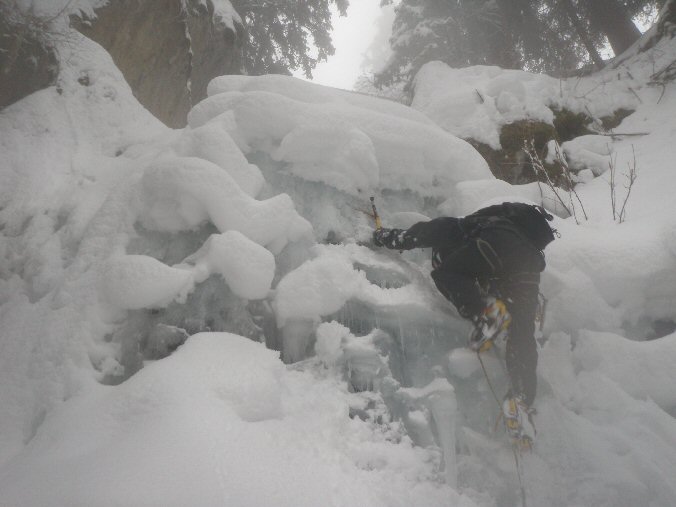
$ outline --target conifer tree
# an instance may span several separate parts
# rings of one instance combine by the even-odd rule
[[[607,37],[615,55],[619,55],[631,46],[640,36],[640,32],[631,19],[645,2],[614,0],[585,0],[580,3],[586,14],[594,31],[602,33]]]
[[[410,79],[425,62],[439,60],[456,67],[478,64],[498,64],[496,60],[501,59],[501,65],[508,67],[518,67],[520,63],[515,54],[510,51],[512,46],[511,42],[500,44],[499,39],[506,34],[499,28],[499,20],[494,8],[481,0],[461,2],[450,2],[443,0],[402,0],[395,10],[396,14],[390,43],[394,54],[382,72],[376,76],[378,83],[385,84]],[[496,55],[490,50],[491,46],[500,46],[508,50],[506,54]],[[392,3],[386,0],[382,3]]]
[[[423,64],[433,60],[439,60],[455,67],[480,64],[498,65],[504,68],[517,68],[555,74],[572,70],[590,61],[601,67],[603,63],[600,53],[607,38],[616,54],[625,50],[641,35],[631,19],[643,10],[658,5],[662,0],[402,0],[397,8],[391,41],[393,55],[376,78],[376,83],[385,85],[400,81],[409,81]],[[382,0],[381,4],[390,4],[393,0]]]
[[[292,70],[302,70],[307,77],[311,77],[316,64],[335,52],[330,34],[332,28],[331,19],[331,7],[335,5],[340,15],[346,15],[349,0],[232,0],[233,6],[242,19],[243,28],[240,34],[243,38],[242,51],[242,59],[243,71],[254,76],[267,73],[288,73]]]

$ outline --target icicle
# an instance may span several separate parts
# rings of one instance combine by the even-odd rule
[[[424,388],[402,388],[397,393],[406,403],[415,407],[423,406],[431,413],[436,431],[437,443],[441,447],[444,463],[444,474],[447,484],[455,488],[457,484],[456,427],[457,402],[454,388],[445,378],[437,377]]]
[[[455,417],[457,410],[457,404],[455,394],[453,390],[452,391],[436,393],[432,395],[426,400],[436,427],[445,465],[444,471],[447,484],[455,488],[457,484],[457,463],[455,442],[456,438],[455,431]]]
[[[306,357],[306,352],[310,344],[311,338],[313,331],[313,322],[306,320],[289,320],[282,329],[282,358],[285,363],[290,364],[301,360]]]

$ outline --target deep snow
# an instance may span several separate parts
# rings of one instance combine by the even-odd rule
[[[386,226],[406,227],[431,215],[468,213],[481,206],[506,199],[541,200],[538,184],[515,186],[493,179],[478,152],[456,136],[471,136],[495,146],[499,126],[522,117],[551,121],[551,104],[604,116],[620,106],[636,110],[614,131],[646,135],[576,139],[561,147],[575,169],[589,172],[577,189],[590,219],[577,225],[545,196],[544,204],[560,215],[554,222],[562,237],[548,247],[542,290],[549,300],[539,367],[535,451],[523,459],[529,506],[669,506],[676,496],[676,345],[676,335],[668,324],[676,319],[676,222],[674,218],[676,85],[649,86],[650,75],[676,58],[676,41],[668,41],[612,70],[585,78],[565,81],[482,66],[458,71],[433,62],[418,74],[413,108],[359,94],[325,88],[284,76],[223,76],[210,83],[209,97],[192,109],[186,130],[169,130],[138,105],[107,53],[89,40],[72,33],[61,49],[64,65],[57,86],[36,93],[0,112],[0,492],[8,505],[405,505],[512,506],[520,503],[513,458],[504,434],[493,430],[497,408],[475,357],[463,348],[469,328],[431,284],[429,253],[375,251],[365,245],[372,229],[367,197],[375,194]],[[638,171],[623,224],[613,222],[606,164],[613,156],[621,178],[635,152]],[[502,362],[489,355],[485,362],[495,385],[505,391]],[[667,328],[666,335],[650,341],[659,323]]]

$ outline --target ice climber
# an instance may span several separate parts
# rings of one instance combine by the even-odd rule
[[[407,250],[415,248],[432,248],[432,277],[439,291],[454,304],[461,316],[471,320],[476,327],[470,336],[470,347],[479,353],[486,351],[498,340],[506,339],[506,363],[511,386],[502,403],[502,408],[507,432],[514,442],[529,448],[535,435],[531,414],[536,391],[536,378],[537,350],[534,336],[536,313],[538,309],[540,273],[545,269],[544,247],[554,239],[554,232],[547,223],[554,218],[541,207],[520,203],[507,202],[481,209],[465,217],[441,217],[415,224],[407,230],[377,228],[373,235],[375,245],[398,250]]]

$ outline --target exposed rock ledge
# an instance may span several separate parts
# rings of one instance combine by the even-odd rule
[[[214,16],[214,7],[212,1],[186,0],[114,0],[96,11],[95,19],[73,19],[72,24],[85,35],[102,45],[110,54],[131,87],[136,98],[154,115],[169,126],[178,128],[186,125],[186,116],[192,105],[206,97],[206,86],[211,79],[219,75],[240,73],[240,52],[238,28],[234,29],[218,16]]]

